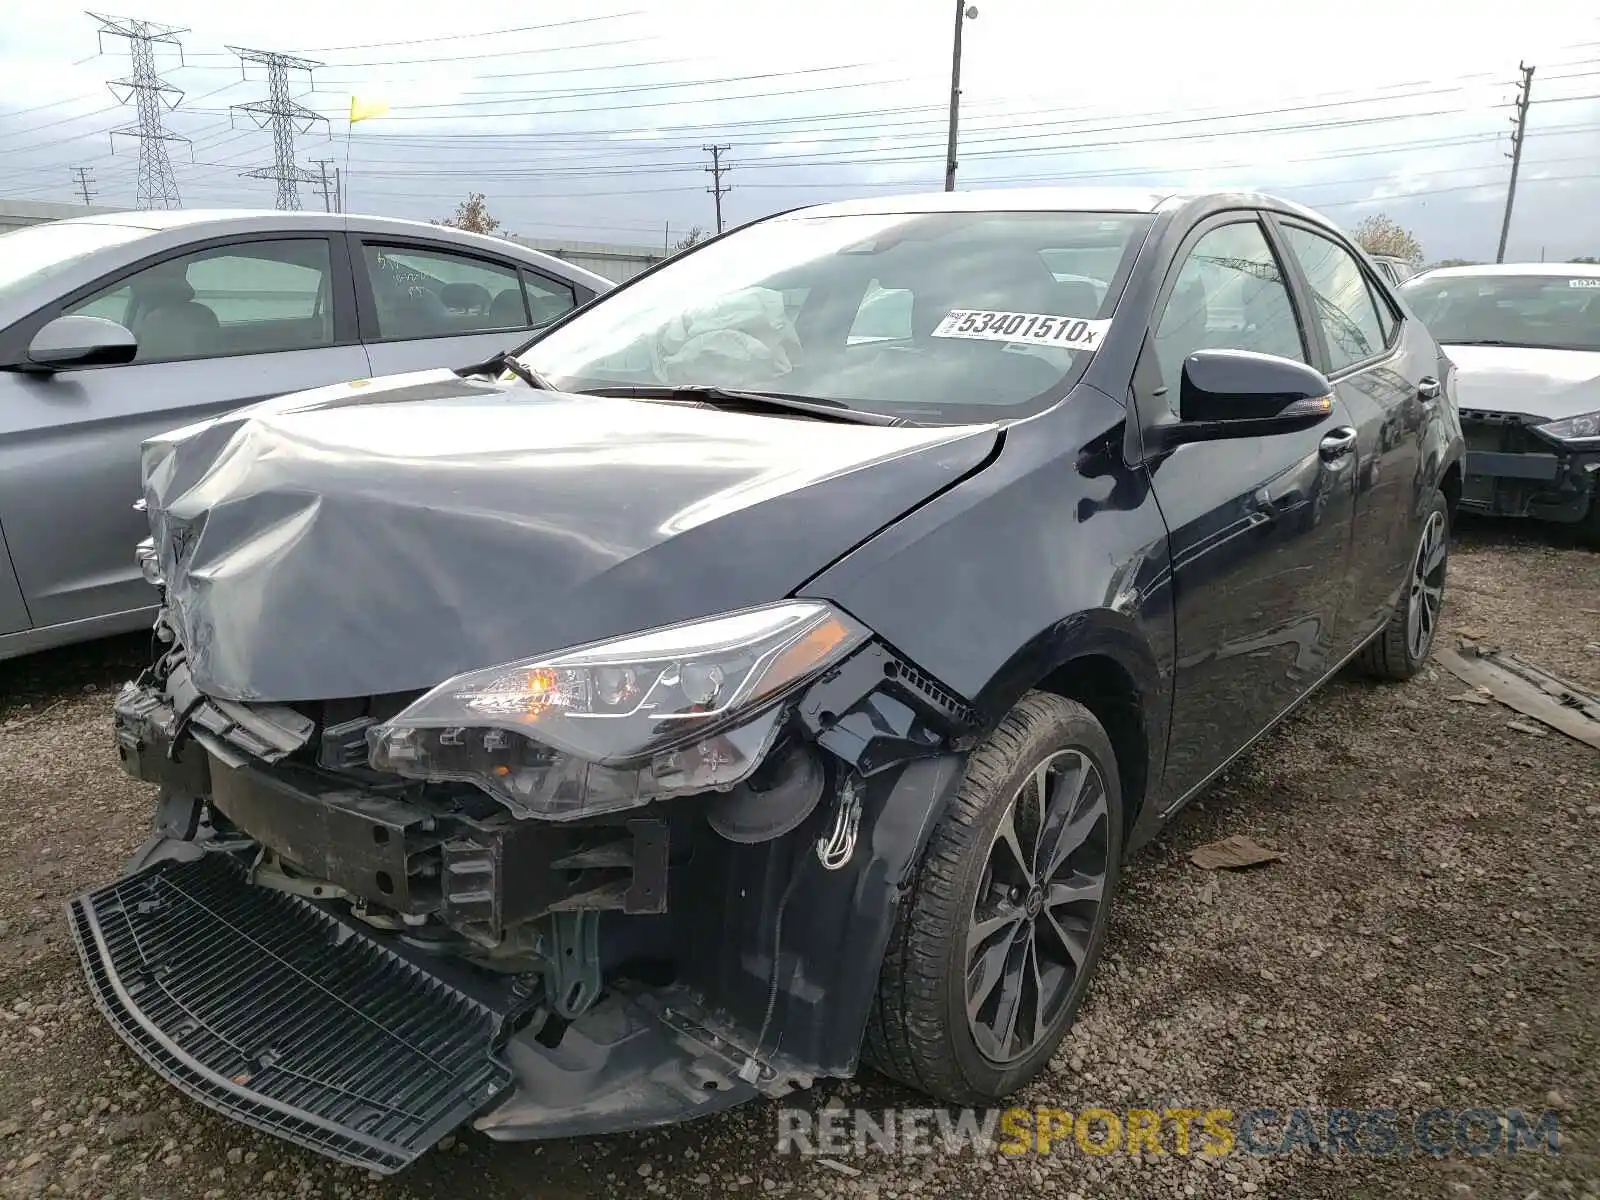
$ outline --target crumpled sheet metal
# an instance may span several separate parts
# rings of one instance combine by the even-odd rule
[[[779,599],[870,534],[982,463],[994,445],[994,426],[930,428],[846,426],[620,399],[535,391],[517,383],[487,383],[436,370],[288,396],[150,440],[144,450],[145,496],[172,621],[188,649],[195,682],[206,694],[235,700],[280,702],[417,692],[458,673],[619,634]]]

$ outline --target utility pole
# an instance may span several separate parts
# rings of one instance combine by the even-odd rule
[[[1495,263],[1503,263],[1511,221],[1521,156],[1525,139],[1526,125],[1531,94],[1531,84],[1536,68],[1519,63],[1521,78],[1518,87],[1518,98],[1516,102],[1516,114],[1512,119],[1514,127],[1511,157],[1511,170],[1502,226]]]
[[[320,170],[320,180],[318,184],[318,192],[324,200],[325,210],[329,212],[334,211],[334,196],[332,186],[328,174],[328,167],[336,161],[330,158],[320,158],[311,160],[318,165]]]
[[[89,189],[94,182],[91,173],[91,168],[79,166],[72,168],[75,184],[82,194],[85,206],[89,206],[94,193]]]
[[[714,196],[715,207],[716,232],[720,235],[723,231],[722,196],[733,189],[731,185],[725,186],[721,183],[722,173],[732,169],[723,164],[721,154],[730,150],[731,145],[706,145],[702,148],[712,155],[712,166],[704,169],[713,175],[714,186],[705,190]]]
[[[294,142],[295,135],[308,133],[317,121],[327,122],[325,117],[293,100],[289,95],[288,71],[292,69],[310,72],[321,63],[281,53],[230,46],[228,50],[240,58],[242,75],[247,79],[246,64],[254,63],[265,66],[268,72],[269,96],[267,100],[233,105],[232,110],[248,113],[261,128],[271,127],[274,137],[274,165],[242,172],[240,177],[277,180],[276,209],[300,210],[298,183],[318,183],[319,176],[296,164]]]
[[[174,109],[185,93],[158,77],[155,66],[154,45],[161,42],[178,48],[182,64],[182,49],[177,37],[188,30],[174,26],[89,12],[100,24],[96,34],[102,47],[104,35],[123,37],[129,41],[132,64],[131,76],[111,81],[107,85],[120,104],[134,103],[138,116],[137,124],[111,130],[113,152],[117,134],[134,137],[140,140],[140,158],[137,175],[136,203],[140,209],[176,209],[182,206],[167,150],[167,142],[189,142],[188,138],[164,130],[161,112]]]
[[[962,36],[965,21],[977,18],[978,11],[975,5],[969,5],[966,0],[957,0],[954,32],[945,185],[945,191],[954,191],[957,166],[957,154]]]

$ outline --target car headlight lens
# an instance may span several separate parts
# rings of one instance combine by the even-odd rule
[[[1583,445],[1591,444],[1600,445],[1600,411],[1562,419],[1537,426],[1534,430],[1548,438],[1565,443]]]
[[[461,674],[436,687],[368,735],[370,766],[416,779],[470,781],[521,816],[564,820],[624,809],[664,797],[732,787],[758,767],[778,732],[786,697],[868,640],[868,630],[823,602],[789,601],[630,635],[541,657]]]

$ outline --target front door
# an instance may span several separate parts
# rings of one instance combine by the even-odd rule
[[[1293,433],[1186,445],[1149,463],[1153,488],[1169,530],[1175,604],[1176,654],[1170,745],[1160,799],[1165,811],[1212,776],[1251,736],[1271,723],[1333,667],[1339,595],[1353,530],[1349,417],[1339,402],[1318,427]],[[1168,278],[1135,383],[1141,413],[1165,402],[1176,412],[1184,359],[1199,349],[1238,349],[1312,362],[1303,321],[1265,228],[1255,214],[1241,212],[1212,219],[1192,234]]]
[[[6,547],[3,524],[0,524],[0,635],[27,630],[30,626],[29,614],[10,562],[9,552]]]
[[[140,444],[148,437],[272,396],[367,376],[367,356],[336,306],[349,292],[338,287],[330,240],[321,236],[238,240],[163,260],[118,279],[104,281],[30,319],[39,323],[63,312],[103,316],[128,326],[139,342],[133,363],[39,375],[5,372],[0,382],[0,521],[34,628],[147,609],[157,598],[135,565],[134,546],[150,532],[145,518],[132,507],[140,496]]]

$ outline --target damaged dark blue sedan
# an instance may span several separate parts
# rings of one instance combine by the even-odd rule
[[[1238,755],[1347,662],[1396,681],[1419,671],[1435,636],[1463,451],[1449,360],[1364,256],[1315,213],[1265,196],[1048,191],[941,194],[809,208],[756,222],[678,256],[557,323],[514,357],[290,395],[147,442],[142,475],[152,537],[138,553],[162,600],[151,666],[119,696],[115,737],[127,771],[160,787],[153,837],[119,879],[74,901],[68,914],[99,1006],[131,1046],[180,1090],[249,1124],[378,1172],[399,1169],[460,1123],[510,1141],[671,1123],[871,1066],[946,1103],[983,1105],[1041,1073],[1082,1001],[1104,939],[1121,862]]]

